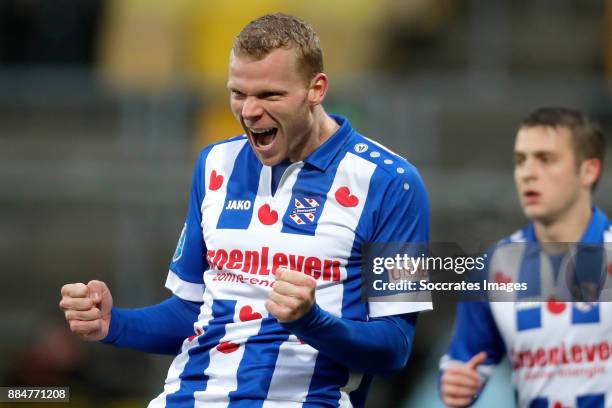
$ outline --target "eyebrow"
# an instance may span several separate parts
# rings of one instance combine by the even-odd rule
[[[260,96],[273,94],[271,95],[279,95],[283,96],[287,94],[287,91],[270,89],[271,90],[264,90],[258,93],[257,95]]]
[[[541,149],[530,151],[532,150],[520,150],[514,149],[513,152],[515,153],[532,154],[551,153],[555,153],[557,152],[553,149],[545,149],[539,148]]]
[[[256,96],[260,97],[270,95],[277,95],[284,96],[288,94],[288,92],[283,90],[273,89],[265,89],[253,94]],[[228,85],[228,89],[232,92],[237,92],[242,94],[246,94],[246,93],[239,89]]]
[[[538,150],[531,152],[527,152],[518,150],[514,150],[513,153],[513,157],[515,158],[520,157],[533,156],[540,157],[544,155],[553,156],[558,156],[558,153],[554,151],[550,150]]]

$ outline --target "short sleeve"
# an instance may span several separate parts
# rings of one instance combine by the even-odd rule
[[[204,289],[203,272],[209,268],[205,258],[206,250],[201,227],[202,216],[201,211],[201,204],[204,198],[205,187],[203,177],[203,173],[207,150],[204,150],[200,155],[195,165],[191,190],[188,214],[180,235],[175,252],[171,261],[165,286],[172,291],[176,296],[189,301],[202,302]]]
[[[425,186],[419,172],[411,165],[407,163],[405,173],[391,175],[381,170],[373,177],[392,177],[385,190],[376,213],[375,224],[369,241],[376,243],[413,243],[426,244],[429,240],[429,219],[430,215],[429,202]],[[410,302],[394,301],[373,301],[368,304],[370,317],[377,317],[415,312],[433,309],[432,303],[417,301]],[[375,184],[380,182],[374,179]]]

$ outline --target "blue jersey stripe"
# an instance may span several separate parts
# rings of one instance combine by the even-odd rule
[[[548,408],[548,399],[546,398],[536,398],[531,401],[529,405],[529,408]]]
[[[518,309],[516,313],[516,327],[517,331],[521,331],[539,328],[542,326],[542,315],[541,306],[535,306],[531,307],[522,309]]]
[[[302,408],[318,408],[322,406],[329,407],[339,407],[340,389],[347,383],[349,376],[348,370],[340,365],[334,362],[329,358],[319,353],[316,361],[312,379],[309,388],[308,394]]]
[[[574,263],[574,271],[572,285],[572,290],[579,299],[588,301],[599,296],[595,293],[590,293],[589,288],[602,288],[607,277],[607,266],[606,261],[605,246],[597,244],[577,245],[576,255],[569,261]]]
[[[212,313],[213,317],[208,326],[205,330],[205,334],[199,337],[198,340],[200,347],[195,347],[189,350],[189,359],[180,376],[181,382],[180,389],[174,393],[167,396],[166,401],[166,407],[193,407],[195,402],[194,397],[194,392],[206,390],[208,376],[203,374],[210,362],[210,351],[218,344],[220,340],[225,334],[225,324],[229,323],[231,318],[234,314],[234,310],[236,305],[236,301],[226,300],[213,300]]]
[[[590,395],[585,395],[577,397],[576,402],[577,408],[605,408],[605,396],[602,394],[594,394]]]
[[[275,318],[268,317],[262,320],[260,331],[256,335],[247,340],[243,357],[238,368],[237,377],[237,389],[229,393],[230,403],[228,407],[236,408],[241,407],[260,407],[266,399],[271,382],[273,373],[269,368],[275,366],[281,344],[290,336],[284,332]]]
[[[250,145],[246,142],[238,155],[234,163],[234,167],[231,175],[228,181],[224,206],[217,223],[217,229],[248,229],[252,217],[254,200],[258,190],[259,180],[262,167],[261,163],[252,152]]]
[[[600,323],[600,304],[586,303],[580,304],[572,303],[572,311],[571,320],[572,324],[579,324]]]

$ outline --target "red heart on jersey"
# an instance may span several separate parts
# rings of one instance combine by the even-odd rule
[[[276,211],[272,210],[269,204],[266,204],[259,208],[258,213],[258,217],[261,223],[265,225],[271,225],[276,223],[278,219],[278,214]]]
[[[251,306],[245,306],[240,309],[239,316],[239,318],[242,322],[260,319],[263,317],[260,313],[254,312]]]
[[[565,408],[561,402],[558,401],[554,403],[552,408]]]
[[[191,341],[195,338],[202,334],[202,331],[198,328],[196,328],[195,332],[197,333],[193,335],[188,337],[188,340]]]
[[[345,207],[354,207],[358,205],[359,201],[358,196],[352,195],[350,190],[347,186],[343,186],[338,189],[335,193],[335,197],[338,203]]]
[[[495,275],[495,282],[498,283],[512,283],[512,278],[506,275],[501,272],[496,272]]]
[[[211,191],[215,191],[219,189],[222,186],[224,179],[222,175],[218,175],[214,169],[211,173],[209,183],[209,188]]]
[[[219,344],[216,348],[219,352],[226,354],[233,353],[241,346],[238,344],[227,341]]]
[[[611,275],[612,277],[612,263],[611,263],[607,265],[609,266],[608,267],[607,269],[608,275]]]
[[[559,314],[563,312],[566,308],[567,305],[563,302],[556,302],[553,297],[553,299],[547,302],[547,307],[550,313],[555,314]]]

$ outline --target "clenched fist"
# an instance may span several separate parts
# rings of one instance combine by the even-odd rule
[[[70,326],[71,331],[77,334],[82,338],[89,341],[96,341],[104,339],[108,334],[111,316],[111,311],[113,303],[111,294],[105,283],[97,280],[93,280],[86,284],[80,283],[67,284],[62,287],[61,292],[62,298],[59,304],[60,309],[64,312],[66,319]]]
[[[443,402],[450,407],[464,407],[470,405],[482,386],[482,382],[476,368],[486,360],[487,356],[486,352],[480,352],[471,358],[467,363],[460,365],[454,365],[445,370],[441,380],[441,394]]]
[[[284,323],[295,321],[309,312],[315,303],[315,298],[316,280],[312,277],[299,272],[282,268],[279,268],[276,273],[276,281],[265,305],[269,313],[276,317],[279,322]]]

